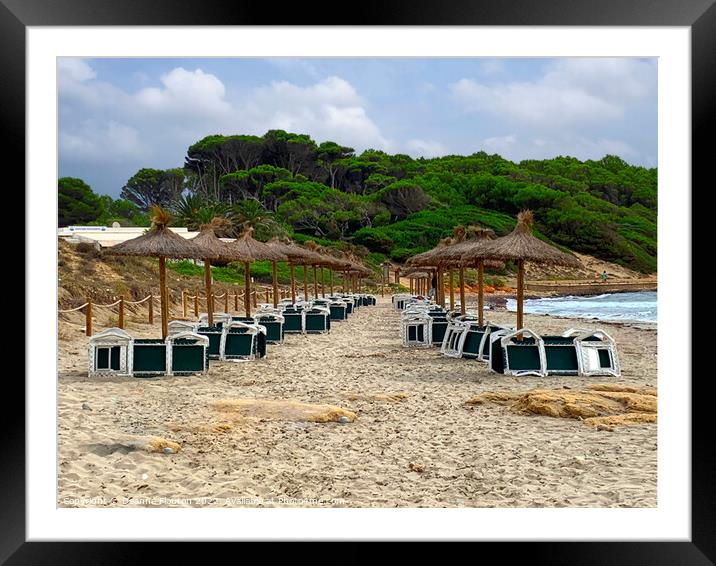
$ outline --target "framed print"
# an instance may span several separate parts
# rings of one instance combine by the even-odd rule
[[[26,417],[7,424],[3,459],[2,558],[10,564],[48,563],[61,554],[72,562],[125,562],[145,555],[141,541],[491,541],[539,562],[705,564],[716,562],[712,450],[705,383],[690,369],[700,341],[691,329],[691,185],[706,175],[705,133],[713,124],[715,9],[711,1],[572,3],[397,3],[384,13],[367,5],[348,23],[237,9],[235,14],[207,2],[197,11],[168,1],[135,5],[67,0],[59,3],[0,0],[0,39],[5,81],[0,105],[11,161],[26,163],[26,388],[7,379],[8,398],[25,399]],[[559,284],[529,267],[529,260],[569,266],[576,256],[582,284],[595,288],[588,309],[611,309],[632,325],[599,325],[540,292],[539,284]],[[98,230],[149,241],[141,250],[112,242],[113,267],[159,272],[161,282],[130,288],[106,269],[106,301],[89,297],[98,251],[89,238]],[[487,202],[481,224],[494,233],[490,256],[474,247],[456,263],[419,263],[413,259],[479,236],[458,233]],[[108,211],[101,219],[82,216],[85,204],[63,208],[59,243],[54,183]],[[651,287],[634,287],[638,298],[596,307],[633,272],[649,273]],[[469,362],[492,372],[472,381],[443,363],[463,356],[478,333],[480,345]],[[572,160],[615,173],[587,189],[565,173]],[[458,437],[467,426],[493,430],[501,450],[486,449],[478,436]],[[479,318],[465,318],[465,289],[474,281]],[[538,333],[540,307],[567,319]],[[189,228],[171,228],[157,204],[171,191],[165,206]],[[289,365],[310,359],[310,374],[302,386]],[[473,80],[463,69],[475,60],[489,81]],[[506,299],[482,301],[485,286],[506,290]],[[631,182],[627,197],[609,183],[618,176]],[[58,251],[67,241],[84,246],[81,254]],[[219,366],[226,384],[201,378]],[[399,297],[409,297],[409,317],[396,311]],[[461,168],[462,178],[445,182],[449,167]],[[66,156],[93,156],[85,169]],[[500,460],[474,459],[471,446]],[[141,265],[121,253],[153,256]],[[463,129],[470,119],[481,128],[479,136]],[[238,226],[222,234],[217,217]],[[417,226],[433,234],[417,245]],[[506,426],[522,439],[510,444]],[[282,334],[298,320],[296,336]],[[465,214],[439,212],[460,205]],[[620,221],[604,228],[609,213]],[[544,387],[547,397],[527,398]]]

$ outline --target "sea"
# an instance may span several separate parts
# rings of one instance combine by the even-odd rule
[[[657,322],[657,293],[652,291],[646,292],[633,292],[615,293],[592,296],[564,296],[535,299],[524,299],[524,313],[529,314],[547,314],[557,316],[574,317],[608,321],[641,322]],[[507,299],[507,309],[516,312],[516,299]]]

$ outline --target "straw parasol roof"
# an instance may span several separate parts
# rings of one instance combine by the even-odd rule
[[[406,261],[406,265],[411,266],[431,266],[436,267],[441,261],[439,258],[440,253],[448,246],[451,240],[450,238],[444,238],[438,242],[437,246],[425,252],[413,256]]]
[[[506,236],[487,242],[483,245],[474,247],[465,251],[462,257],[467,260],[487,259],[510,260],[521,260],[530,262],[573,267],[578,267],[582,265],[575,256],[564,252],[540,240],[532,235],[533,214],[528,209],[518,214],[516,228]]]
[[[204,250],[193,242],[184,238],[168,229],[168,225],[171,218],[170,214],[159,207],[154,206],[151,210],[152,226],[148,231],[137,237],[115,245],[108,249],[107,253],[114,255],[143,256],[160,257],[177,259],[188,258],[200,259],[204,257]]]
[[[271,246],[252,238],[253,228],[249,226],[243,232],[236,240],[228,244],[236,254],[236,259],[239,261],[248,262],[264,260],[275,261],[285,261],[288,259],[285,254]]]
[[[470,226],[455,238],[451,244],[442,249],[435,252],[435,257],[447,265],[455,267],[468,266],[475,263],[475,259],[466,256],[471,250],[482,248],[495,235],[492,229],[474,226]],[[485,267],[494,268],[500,268],[504,267],[504,262],[497,260],[484,260]]]
[[[299,246],[287,238],[282,239],[274,236],[267,244],[271,248],[286,256],[288,260],[292,263],[300,265],[306,263],[310,263],[315,260],[314,253]]]
[[[201,225],[199,234],[189,240],[201,248],[204,254],[201,258],[208,259],[212,259],[234,261],[242,259],[237,250],[232,247],[229,243],[223,241],[215,235],[214,224],[210,224]]]

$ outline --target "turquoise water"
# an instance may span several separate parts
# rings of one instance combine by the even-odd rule
[[[548,314],[558,316],[586,318],[599,320],[616,321],[634,321],[657,322],[657,292],[630,292],[628,293],[617,293],[594,296],[575,296],[553,297],[537,299],[526,299],[524,303],[524,312],[528,314]],[[516,301],[508,298],[507,309],[511,311],[516,311]]]

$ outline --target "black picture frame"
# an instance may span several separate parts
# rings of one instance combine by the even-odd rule
[[[442,3],[417,0],[358,5],[345,12],[315,2],[266,11],[261,4],[226,4],[212,0],[151,0],[146,2],[110,0],[0,0],[0,57],[3,79],[0,91],[0,112],[4,137],[14,142],[3,151],[7,161],[25,163],[25,31],[28,26],[108,25],[436,25],[683,26],[692,28],[692,159],[693,187],[699,182],[709,188],[706,169],[711,161],[705,137],[714,127],[713,97],[716,93],[716,7],[713,0],[579,0],[472,2],[464,0]],[[692,380],[690,355],[682,376],[672,376],[692,385],[692,534],[690,542],[564,542],[482,543],[517,562],[523,557],[533,563],[564,564],[712,564],[716,562],[716,502],[712,477],[716,469],[715,448],[707,421],[710,411],[707,379]],[[25,542],[25,424],[23,403],[19,414],[2,429],[3,442],[0,460],[0,561],[9,564],[105,564],[144,561],[156,550],[172,561],[177,548],[167,554],[158,544],[123,543]],[[25,397],[23,382],[5,380],[6,393],[18,406]],[[342,560],[365,560],[374,553],[370,544],[356,545],[352,555],[341,549]],[[226,552],[225,545],[202,545],[202,562],[207,562],[215,554]],[[284,547],[272,558],[297,551]],[[350,21],[341,21],[341,13],[350,13]],[[182,545],[182,559],[190,558]],[[24,186],[23,172],[19,181]]]

